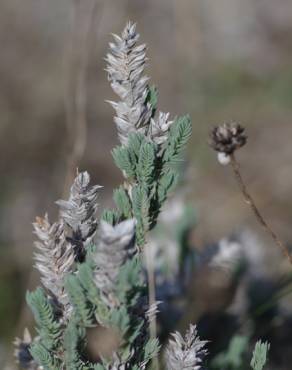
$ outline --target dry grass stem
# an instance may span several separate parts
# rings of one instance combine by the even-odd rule
[[[264,219],[257,207],[253,199],[249,193],[246,185],[245,184],[240,172],[240,168],[233,152],[230,156],[231,162],[230,162],[232,167],[235,178],[243,195],[245,201],[250,207],[252,211],[255,215],[257,220],[261,224],[264,229],[272,238],[277,246],[281,249],[282,253],[286,256],[291,265],[292,263],[292,256],[291,256],[287,246],[283,243],[277,235],[271,228]]]

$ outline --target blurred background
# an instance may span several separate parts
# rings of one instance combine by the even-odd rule
[[[33,244],[32,223],[37,216],[48,212],[52,220],[57,216],[56,200],[66,196],[76,162],[79,170],[89,170],[93,182],[103,186],[100,198],[100,207],[111,204],[112,189],[121,182],[121,177],[111,158],[111,150],[117,143],[117,136],[113,121],[113,110],[104,100],[115,98],[107,80],[104,59],[112,33],[120,33],[128,20],[136,21],[142,41],[147,43],[149,62],[147,73],[159,90],[159,109],[170,112],[172,116],[189,113],[193,123],[193,136],[188,149],[187,193],[183,201],[193,205],[196,215],[196,228],[192,230],[190,243],[199,249],[247,229],[262,247],[260,266],[254,263],[254,271],[265,271],[265,276],[273,281],[288,277],[292,268],[256,223],[254,217],[244,203],[229,168],[220,166],[207,144],[207,135],[213,125],[234,120],[245,126],[249,137],[248,144],[237,155],[250,190],[266,218],[287,244],[292,244],[292,149],[291,145],[292,131],[291,119],[292,107],[292,2],[288,0],[273,1],[269,0],[179,0],[118,0],[0,0],[0,143],[1,151],[0,172],[0,363],[6,364],[11,355],[13,337],[22,334],[23,328],[32,320],[25,304],[25,291],[38,285],[38,275],[33,270]],[[288,292],[281,303],[290,315],[292,309]],[[280,346],[289,345],[281,336]],[[282,364],[277,369],[292,369]],[[83,140],[76,142],[77,136]]]

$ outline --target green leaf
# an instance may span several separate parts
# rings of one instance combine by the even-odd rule
[[[80,353],[84,352],[85,342],[85,331],[78,327],[74,320],[71,320],[68,324],[64,334],[65,361],[66,367],[68,369],[80,370],[84,370],[84,365],[81,359]]]
[[[154,116],[157,109],[158,99],[158,91],[156,87],[157,86],[152,85],[149,89],[148,93],[147,100],[150,104],[153,110],[152,117]]]
[[[113,197],[119,211],[125,218],[131,218],[132,216],[132,207],[130,199],[125,189],[121,186],[119,188],[114,190],[114,192]]]
[[[120,270],[117,280],[116,294],[120,302],[130,307],[136,303],[138,298],[141,294],[141,292],[144,288],[144,283],[142,279],[142,263],[140,258],[136,256],[132,259],[126,262],[124,266]]]
[[[140,133],[131,133],[129,136],[128,142],[128,146],[129,152],[131,156],[133,162],[136,163],[138,162],[139,155],[141,146],[143,142],[145,142],[146,139],[144,135]]]
[[[113,309],[111,312],[110,322],[113,328],[117,328],[121,333],[122,337],[126,338],[125,337],[128,330],[129,330],[131,321],[126,307],[124,306],[119,307],[121,308]]]
[[[113,210],[105,209],[102,214],[100,218],[113,226],[117,223],[118,223],[120,217],[117,211]]]
[[[150,203],[146,192],[144,188],[137,185],[133,187],[132,194],[133,214],[137,221],[136,231],[137,243],[140,246],[144,244],[145,236],[146,232],[149,228],[149,213]]]
[[[176,185],[177,184],[178,176],[174,171],[169,170],[168,172],[162,174],[161,178],[159,180],[157,190],[157,195],[159,207],[160,208],[167,198],[168,195]]]
[[[98,322],[103,324],[108,325],[109,321],[110,313],[109,309],[104,303],[100,297],[100,293],[94,282],[93,269],[95,267],[95,263],[93,262],[91,254],[87,254],[87,259],[86,263],[81,264],[78,268],[78,278],[82,287],[85,291],[86,299],[90,302],[92,306],[90,309],[90,313],[94,314]],[[92,253],[96,253],[96,250],[92,252]]]
[[[93,366],[92,364],[92,369],[95,370],[106,370],[106,367],[101,364],[94,364]]]
[[[124,172],[127,178],[134,179],[135,177],[136,172],[135,171],[136,168],[136,164],[137,163],[133,162],[133,157],[131,157],[129,149],[125,146],[119,146],[115,148],[114,148],[112,152],[113,158],[118,168]]]
[[[243,364],[243,355],[247,348],[248,344],[248,337],[245,336],[235,335],[231,340],[229,344],[228,349],[224,352],[217,355],[214,359],[212,363],[214,366],[220,369],[236,369],[240,368]]]
[[[47,298],[43,289],[39,287],[33,292],[27,292],[26,297],[27,303],[31,308],[38,326],[38,331],[44,345],[49,349],[53,349],[57,347],[59,343],[60,337],[62,332],[60,323],[57,320],[54,308]]]
[[[139,154],[139,158],[137,167],[136,172],[137,170],[137,176],[138,182],[142,184],[148,188],[153,184],[154,178],[155,167],[156,153],[156,147],[154,143],[148,142],[144,142],[141,146]]]
[[[152,359],[157,356],[158,353],[160,349],[159,343],[158,339],[154,338],[155,339],[149,339],[144,348],[144,362],[147,363]]]
[[[270,348],[270,344],[267,342],[261,342],[259,339],[256,344],[253,352],[253,356],[250,364],[253,370],[263,370],[264,367],[267,361],[267,355]]]
[[[93,308],[90,306],[85,293],[76,275],[69,275],[65,281],[65,288],[69,296],[70,301],[74,308],[74,313],[76,317],[87,327],[91,327],[93,323]]]
[[[46,370],[60,370],[61,366],[60,361],[57,359],[55,357],[46,347],[39,342],[36,342],[32,344],[30,348],[30,352],[34,360]]]
[[[99,303],[99,292],[94,282],[94,278],[92,270],[89,263],[84,263],[78,266],[78,278],[80,282],[82,287],[86,292],[86,297],[93,305],[97,306]]]
[[[174,165],[178,162],[185,147],[191,135],[192,129],[192,125],[189,116],[184,116],[177,119],[171,126],[168,139],[165,145],[165,149],[163,157],[164,167],[166,169]]]

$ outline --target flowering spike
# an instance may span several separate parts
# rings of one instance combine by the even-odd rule
[[[110,102],[116,112],[114,120],[117,126],[120,140],[122,144],[126,144],[130,133],[137,132],[147,134],[150,120],[154,112],[152,105],[148,100],[149,92],[148,81],[148,77],[143,75],[146,61],[146,44],[136,45],[139,39],[139,35],[136,31],[136,25],[129,22],[123,31],[121,37],[113,34],[114,42],[110,43],[110,53],[106,56],[108,77],[114,92],[122,99],[118,102]]]
[[[169,342],[166,353],[166,361],[168,370],[200,370],[203,368],[201,366],[203,357],[207,354],[207,350],[204,348],[207,342],[200,339],[197,333],[197,329],[195,325],[190,325],[190,327],[186,334],[184,338],[177,332],[172,334],[172,338]]]
[[[65,277],[69,272],[73,271],[73,267],[75,263],[75,256],[72,247],[66,240],[64,227],[64,223],[62,221],[58,223],[50,224],[47,214],[44,218],[37,217],[35,223],[33,223],[35,233],[39,239],[35,244],[39,252],[35,253],[35,258],[36,262],[35,266],[41,274],[41,280],[43,284],[59,302],[64,306],[68,306],[68,298],[64,288],[64,281]]]
[[[70,191],[69,201],[60,200],[56,202],[60,208],[60,216],[72,231],[71,236],[67,237],[73,246],[78,260],[82,259],[83,256],[87,247],[92,241],[95,235],[97,228],[97,221],[95,215],[97,208],[97,196],[98,190],[102,187],[97,185],[93,186],[90,185],[90,177],[88,172],[81,172],[76,177]]]

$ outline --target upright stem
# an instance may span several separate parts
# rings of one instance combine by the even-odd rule
[[[148,284],[148,288],[149,306],[151,306],[155,304],[156,300],[156,292],[155,273],[153,257],[150,248],[145,248],[146,264],[147,268]],[[150,322],[150,338],[152,339],[156,339],[157,337],[157,326],[156,313],[153,318]],[[153,368],[155,370],[159,370],[159,362],[157,358],[156,358],[152,360]]]
[[[265,230],[272,238],[277,246],[281,249],[282,253],[286,256],[292,265],[292,258],[287,247],[280,239],[277,235],[266,222],[257,207],[253,199],[249,193],[247,188],[241,175],[239,165],[233,153],[230,156],[231,160],[231,164],[236,180],[243,195],[245,201],[250,207],[259,222]]]

